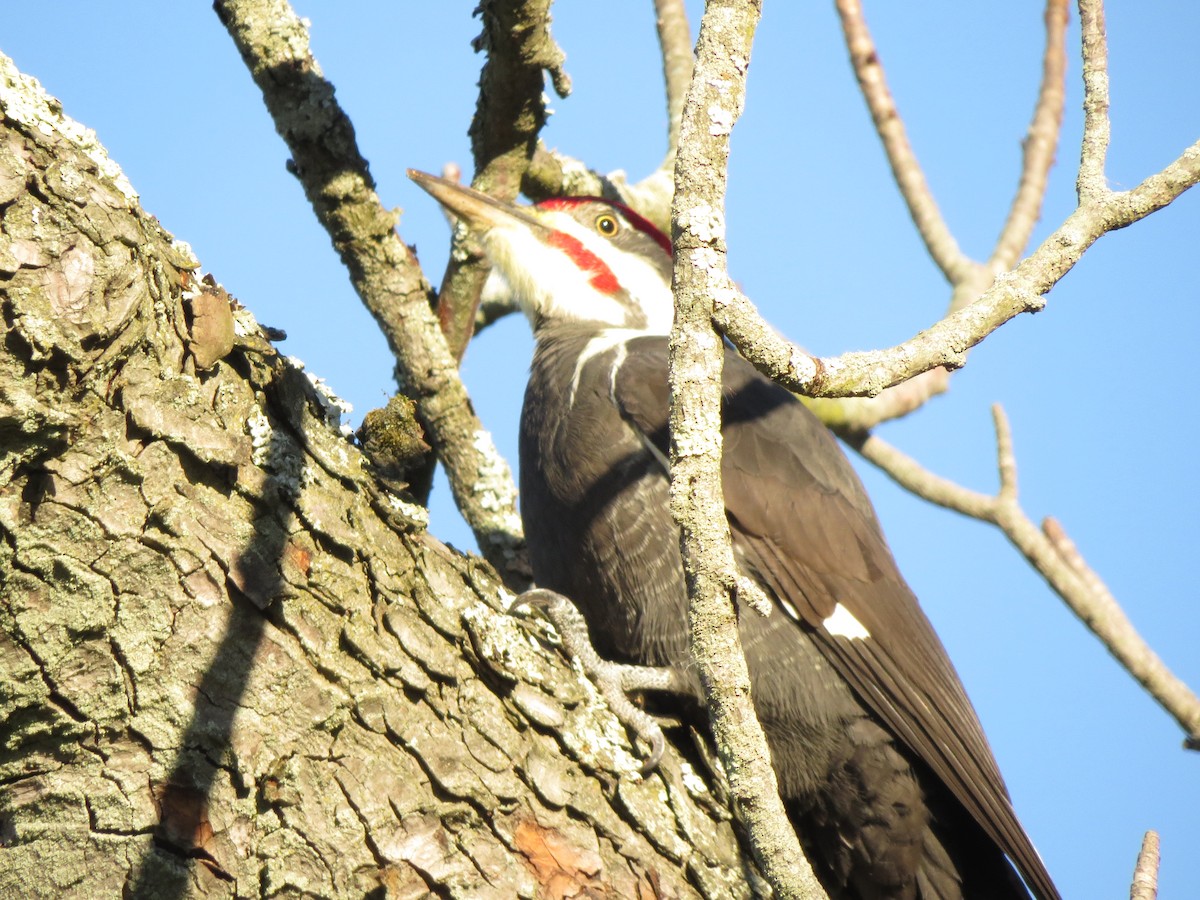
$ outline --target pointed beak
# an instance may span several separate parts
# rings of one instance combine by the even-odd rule
[[[453,214],[465,222],[470,229],[480,234],[497,227],[516,227],[541,235],[550,229],[522,207],[502,201],[469,187],[418,170],[408,169],[407,174],[413,181]]]

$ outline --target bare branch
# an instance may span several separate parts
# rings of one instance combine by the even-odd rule
[[[678,143],[678,136],[688,87],[692,77],[693,57],[691,39],[684,0],[654,0],[657,20],[657,27],[662,56],[668,115],[668,151],[662,166],[670,171],[673,166]]]
[[[999,485],[997,500],[999,504],[1017,504],[1018,488],[1017,469],[1009,422],[1002,406],[997,402],[992,408],[993,419],[996,436]]]
[[[885,151],[894,176],[915,225],[933,260],[953,285],[976,263],[962,252],[942,216],[916,157],[891,94],[859,0],[837,0],[836,4],[852,66]]]
[[[804,402],[825,425],[836,432],[866,432],[883,422],[903,417],[921,407],[931,398],[949,390],[950,371],[940,367],[923,373],[885,390],[874,397],[824,398],[803,397]]]
[[[1155,900],[1158,892],[1158,873],[1160,857],[1159,848],[1159,836],[1155,831],[1149,830],[1145,834],[1138,857],[1130,890],[1130,900]]]
[[[309,49],[308,33],[286,0],[217,0],[214,8],[240,51],[292,156],[292,168],[348,270],[355,289],[380,326],[397,360],[397,373],[406,393],[416,401],[418,415],[447,472],[456,501],[484,553],[511,586],[522,587],[525,579],[523,538],[511,471],[472,410],[458,372],[429,303],[431,291],[410,251],[394,231],[395,217],[381,205],[366,163],[357,146],[351,125]]]
[[[909,204],[912,216],[936,261],[935,247],[944,248],[940,264],[954,287],[948,309],[951,313],[973,303],[993,282],[996,275],[1010,268],[1020,256],[1039,214],[1060,130],[1064,97],[1066,0],[1048,0],[1045,17],[1047,36],[1043,62],[1043,78],[1025,147],[1024,162],[1018,189],[989,267],[968,258],[958,249],[932,198],[889,92],[882,67],[857,0],[843,0],[838,5],[851,60],[903,196]],[[868,430],[883,421],[905,415],[949,387],[949,370],[937,367],[926,374],[887,389],[870,399],[817,400],[809,404],[828,426],[838,430]]]
[[[542,71],[548,71],[561,97],[569,93],[570,81],[562,67],[565,57],[550,35],[550,0],[493,0],[478,5],[483,29],[474,46],[488,55],[480,77],[476,111],[469,130],[476,174],[471,186],[504,200],[515,200],[546,119]],[[454,231],[449,259],[438,296],[438,316],[452,353],[460,361],[472,334],[480,296],[490,268],[476,237],[465,228]]]
[[[846,440],[859,454],[879,468],[902,488],[934,504],[982,521],[993,522],[995,498],[963,487],[925,469],[914,459],[874,434],[847,435]]]
[[[672,214],[675,255],[674,282],[676,312],[670,346],[671,511],[679,525],[688,593],[693,656],[703,684],[719,754],[729,775],[730,792],[747,827],[754,856],[779,897],[823,897],[783,808],[764,733],[753,710],[749,673],[741,647],[733,600],[739,586],[722,491],[720,409],[723,346],[712,325],[713,297],[727,286],[724,208],[730,133],[743,108],[751,44],[761,10],[761,0],[709,0],[701,24],[695,69],[682,120],[675,172],[676,191]]]
[[[876,436],[848,436],[848,443],[906,490],[935,504],[997,526],[1117,660],[1183,728],[1193,749],[1200,734],[1200,698],[1172,673],[1138,633],[1098,575],[1088,567],[1059,524],[1048,517],[1040,531],[1021,509],[1016,496],[1016,466],[1007,421],[998,404],[993,410],[997,433],[997,454],[1001,485],[997,494],[991,497],[962,487],[929,472],[918,463]]]
[[[954,312],[903,344],[877,351],[853,352],[830,358],[814,358],[773,331],[746,297],[728,281],[714,299],[714,322],[748,360],[767,375],[795,392],[821,397],[872,396],[894,384],[939,366],[961,367],[967,351],[1013,317],[1045,308],[1044,295],[1065,275],[1100,236],[1133,223],[1163,207],[1200,180],[1200,140],[1168,166],[1127,192],[1108,192],[1079,206],[1044,243],[1011,272],[1003,275],[973,303]]]
[[[1109,106],[1109,91],[1104,10],[1102,0],[1078,0],[1082,33],[1084,96],[1084,128],[1081,157],[1077,185],[1080,204],[1097,200],[1109,192],[1105,175],[1106,156],[1110,137]]]
[[[936,367],[888,388],[873,397],[808,398],[806,402],[827,426],[840,433],[868,431],[883,422],[904,416],[919,408],[931,398],[947,391],[950,383],[950,370],[943,367]],[[994,274],[984,267],[977,265],[966,271],[963,278],[954,286],[949,306],[950,311],[961,308],[977,299],[994,281]]]
[[[1188,735],[1187,744],[1190,749],[1200,749],[1200,701],[1188,686],[1170,671],[1138,634],[1107,587],[1088,565],[1056,519],[1048,517],[1042,522],[1042,532],[1054,547],[1060,557],[1085,588],[1078,601],[1066,598],[1073,611],[1102,641],[1118,661],[1166,710],[1178,722]]]
[[[1053,164],[1061,128],[1065,96],[1066,49],[1065,44],[1068,9],[1068,0],[1047,0],[1044,18],[1046,31],[1042,68],[1042,79],[1032,121],[1023,146],[1023,164],[1019,185],[1004,226],[991,256],[990,267],[997,274],[1009,269],[1018,261],[1028,242],[1040,214],[1046,191],[1049,170]]]

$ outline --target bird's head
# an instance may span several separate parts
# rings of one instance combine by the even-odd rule
[[[535,328],[548,323],[581,322],[658,334],[669,334],[673,312],[670,242],[656,227],[628,207],[593,197],[556,198],[528,207],[507,203],[445,179],[411,169],[408,176],[478,235],[491,262],[506,281]]]

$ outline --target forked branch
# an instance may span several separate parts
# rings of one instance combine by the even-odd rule
[[[876,351],[853,352],[827,358],[814,357],[771,330],[750,301],[729,282],[723,285],[714,308],[714,320],[739,351],[762,372],[795,392],[820,397],[871,396],[901,381],[940,366],[959,368],[965,361],[965,352],[1017,315],[1044,309],[1045,295],[1075,264],[1100,236],[1136,222],[1168,204],[1200,180],[1200,140],[1169,165],[1128,192],[1108,191],[1081,204],[1037,249],[1012,271],[1002,276],[974,302],[954,312],[902,344]]]
[[[913,459],[874,435],[848,439],[861,455],[910,492],[940,506],[997,526],[1084,624],[1182,727],[1191,746],[1200,741],[1200,699],[1174,674],[1143,639],[1098,575],[1088,566],[1059,523],[1048,517],[1040,528],[1025,514],[1018,501],[1016,461],[1008,421],[999,404],[993,407],[996,432],[999,488],[994,497],[970,490],[929,472]]]

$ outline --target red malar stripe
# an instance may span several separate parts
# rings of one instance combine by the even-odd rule
[[[618,280],[605,262],[585,247],[577,238],[560,231],[552,231],[547,240],[549,244],[563,250],[581,270],[591,273],[590,284],[598,290],[607,295],[615,295],[621,289]]]

